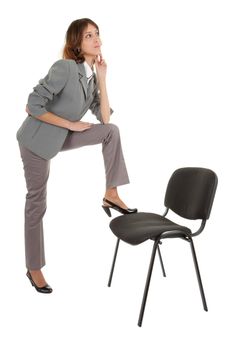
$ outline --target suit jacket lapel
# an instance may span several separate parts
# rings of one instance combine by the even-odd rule
[[[91,96],[94,90],[94,77],[91,77],[93,78],[89,81],[88,86],[88,96],[89,98],[90,94]]]
[[[79,68],[79,80],[82,86],[84,92],[85,98],[86,100],[87,98],[87,81],[84,65],[82,64],[78,64]]]
[[[82,86],[84,92],[85,98],[86,100],[87,98],[87,80],[85,76],[80,73],[79,74],[79,80]]]
[[[79,80],[82,86],[84,93],[86,101],[87,100],[93,92],[97,82],[96,81],[96,77],[94,73],[94,75],[90,81],[91,82],[87,83],[87,79],[84,65],[83,64],[79,64]]]

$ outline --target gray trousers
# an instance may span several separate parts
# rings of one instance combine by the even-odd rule
[[[43,217],[46,211],[47,185],[50,167],[50,160],[46,160],[38,156],[23,146],[19,145],[24,168],[24,173],[26,182],[27,190],[25,208],[25,247],[26,267],[30,270],[40,270],[45,264],[44,240],[43,229]],[[122,150],[119,130],[117,126],[109,123],[110,124],[95,124],[89,129],[82,132],[69,132],[61,151],[75,149],[87,145],[93,145],[102,143],[102,151],[104,160],[106,179],[106,188],[115,187],[129,183],[129,180]]]

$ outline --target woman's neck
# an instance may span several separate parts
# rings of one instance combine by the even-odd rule
[[[93,67],[93,66],[95,59],[93,56],[84,56],[85,58],[85,60],[92,69]]]

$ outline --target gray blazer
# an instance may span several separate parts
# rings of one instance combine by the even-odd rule
[[[51,112],[61,117],[73,121],[79,121],[89,109],[101,123],[100,102],[99,93],[95,74],[91,81],[87,84],[85,69],[83,64],[77,64],[73,59],[60,59],[53,64],[49,70],[48,74],[44,78],[39,80],[39,84],[34,87],[33,92],[29,94],[27,106],[30,112],[17,132],[17,139],[19,143],[44,159],[50,159],[56,155],[61,149],[68,133],[68,129],[60,127],[40,121],[37,117],[47,112]],[[110,114],[114,111],[110,108]]]

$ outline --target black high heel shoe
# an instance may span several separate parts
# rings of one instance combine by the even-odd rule
[[[102,207],[108,216],[111,217],[111,213],[110,208],[113,209],[117,210],[118,211],[123,214],[130,214],[138,212],[136,208],[132,209],[128,208],[126,209],[122,208],[116,204],[110,201],[105,198],[103,198],[103,201],[109,204],[109,206],[102,205]]]
[[[29,271],[29,269],[26,274],[26,275],[29,279],[32,285],[33,286],[34,286],[37,291],[37,292],[44,293],[52,293],[53,289],[47,284],[46,285],[42,287],[38,287],[33,280],[31,275]]]

